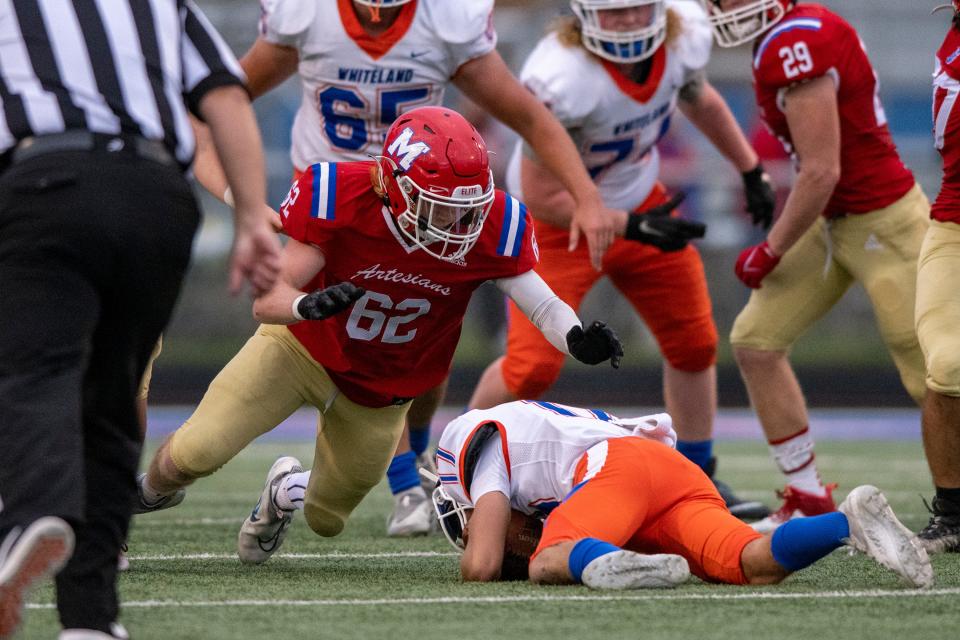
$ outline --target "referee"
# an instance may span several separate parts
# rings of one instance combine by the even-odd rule
[[[140,445],[134,402],[138,382],[152,349],[171,314],[187,266],[200,212],[184,174],[192,160],[195,145],[186,110],[208,123],[236,203],[236,227],[229,285],[235,292],[248,280],[255,296],[271,287],[278,271],[280,246],[266,216],[263,156],[259,135],[236,59],[191,0],[0,0],[0,639],[12,635],[19,624],[26,590],[36,581],[55,574],[60,621],[70,638],[126,638],[117,618],[116,565],[134,504]]]

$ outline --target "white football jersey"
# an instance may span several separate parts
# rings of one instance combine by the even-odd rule
[[[659,425],[661,432],[672,431],[670,416],[662,414],[623,421],[601,410],[589,410],[549,402],[524,400],[500,405],[491,409],[471,411],[448,423],[440,439],[436,458],[440,483],[455,501],[471,507],[479,497],[490,490],[498,490],[507,495],[513,509],[529,514],[546,515],[571,492],[577,466],[584,454],[590,451],[582,480],[587,480],[600,469],[605,458],[605,442],[613,438],[637,435],[637,423],[644,423],[644,430],[649,431],[651,423]]]
[[[404,6],[394,25],[375,40],[366,35],[352,10],[352,0],[262,0],[261,36],[271,43],[296,48],[299,54],[299,75],[302,87],[302,102],[293,123],[291,159],[298,171],[320,161],[365,160],[381,151],[386,130],[400,114],[415,107],[441,104],[446,85],[463,63],[494,50],[497,38],[492,22],[493,0],[419,0]]]
[[[713,38],[711,27],[700,3],[668,0],[667,7],[682,19],[682,30],[672,43],[664,44],[653,56],[650,77],[643,85],[624,81],[611,65],[578,46],[564,46],[553,32],[541,40],[524,65],[520,79],[553,113],[568,130],[579,148],[582,160],[599,188],[607,207],[631,210],[642,204],[655,184],[659,171],[659,156],[655,144],[668,130],[671,116],[677,105],[678,91],[707,65]],[[522,199],[520,180],[521,141],[516,146],[507,170],[507,190]]]

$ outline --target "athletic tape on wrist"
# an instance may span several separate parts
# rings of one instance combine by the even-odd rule
[[[292,310],[292,314],[297,320],[302,321],[306,319],[299,313],[298,306],[301,300],[303,300],[308,294],[303,294],[294,299],[291,310]]]

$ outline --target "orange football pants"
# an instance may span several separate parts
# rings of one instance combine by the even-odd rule
[[[538,222],[535,230],[540,252],[540,261],[536,271],[562,300],[576,310],[586,294],[601,276],[606,275],[642,317],[657,341],[664,358],[676,369],[688,372],[700,372],[715,363],[718,338],[702,263],[698,251],[691,245],[680,251],[664,252],[652,246],[621,238],[616,239],[604,256],[601,273],[592,267],[586,242],[582,241],[574,252],[567,251],[569,230]],[[540,397],[556,381],[565,362],[565,355],[552,347],[512,301],[509,305],[507,347],[502,374],[507,387],[515,397],[528,399]],[[668,201],[665,188],[658,182],[639,211]]]
[[[763,536],[730,514],[710,479],[698,467],[674,450],[660,443],[635,436],[607,440],[605,460],[588,459],[603,455],[603,445],[591,448],[581,459],[574,477],[574,486],[582,479],[586,470],[602,464],[597,472],[550,514],[545,523],[541,540],[533,557],[546,548],[562,542],[594,538],[634,551],[648,554],[663,553],[680,555],[687,560],[692,573],[705,581],[745,585],[746,579],[741,566],[741,553],[748,543]]]

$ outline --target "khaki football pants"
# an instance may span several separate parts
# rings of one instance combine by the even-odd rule
[[[862,283],[871,301],[882,337],[899,371],[902,384],[918,404],[925,394],[925,368],[914,324],[917,262],[923,240],[929,226],[929,203],[919,186],[915,185],[907,194],[889,206],[869,213],[826,220],[821,217],[783,257],[778,266],[763,280],[761,288],[754,290],[747,304],[735,320],[730,339],[733,346],[770,351],[786,351],[813,324],[830,310],[854,282]]]
[[[921,251],[918,272],[916,323],[919,341],[924,354],[927,369],[926,386],[937,393],[960,398],[960,224],[934,221],[927,232]]]
[[[304,502],[305,519],[318,535],[333,536],[341,532],[348,517],[362,499],[384,476],[402,433],[409,402],[399,406],[372,408],[360,406],[341,394],[323,368],[284,326],[262,325],[256,333],[214,379],[194,413],[173,435],[170,444],[170,455],[181,472],[196,477],[210,475],[230,460],[256,438],[274,428],[304,404],[315,406],[319,412],[314,462]]]

